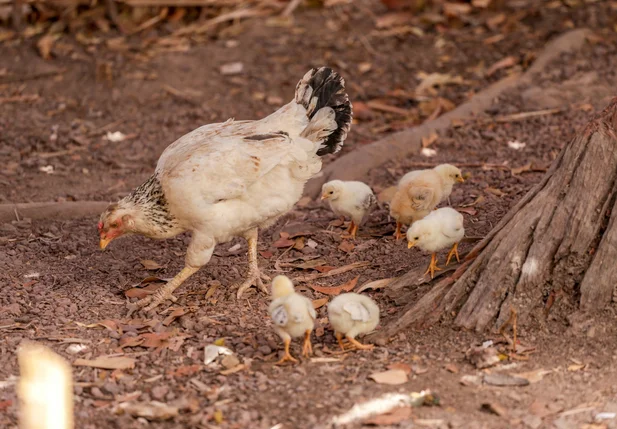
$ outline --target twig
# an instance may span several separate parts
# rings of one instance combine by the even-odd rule
[[[41,98],[36,94],[29,94],[27,95],[23,95],[8,97],[0,97],[0,104],[9,103],[26,102],[24,103],[31,102],[35,102],[39,100]]]
[[[50,71],[38,73],[22,76],[17,76],[1,79],[0,80],[0,84],[5,84],[22,82],[39,79],[57,76],[65,72],[65,69]]]
[[[292,15],[294,11],[302,2],[302,0],[291,0],[290,2],[281,14],[281,16],[286,17],[288,17]]]
[[[549,115],[560,113],[566,110],[563,108],[554,108],[552,109],[547,109],[535,111],[523,112],[501,116],[495,117],[494,121],[499,123],[512,122],[518,121],[533,117]]]
[[[160,13],[156,16],[155,16],[144,22],[136,28],[128,32],[127,35],[133,35],[141,32],[155,25],[167,17],[169,11],[168,7],[163,7]]]
[[[340,274],[359,268],[365,267],[370,265],[370,262],[366,261],[353,263],[324,273],[319,273],[307,275],[295,278],[294,279],[295,282],[305,282],[314,280],[319,278],[328,277]]]
[[[180,29],[173,33],[172,36],[181,36],[191,34],[202,34],[219,24],[227,21],[231,21],[239,19],[266,15],[269,13],[265,10],[253,9],[238,9],[225,14],[220,15],[201,24],[193,24]]]

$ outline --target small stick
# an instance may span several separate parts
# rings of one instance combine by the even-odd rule
[[[290,2],[281,14],[281,16],[286,17],[288,17],[292,15],[294,11],[302,2],[302,0],[291,0]]]

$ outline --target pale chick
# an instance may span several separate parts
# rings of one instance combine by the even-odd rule
[[[145,307],[146,312],[168,299],[175,300],[173,292],[188,278],[209,262],[217,244],[228,242],[235,237],[244,237],[248,243],[248,272],[237,293],[238,298],[250,287],[257,286],[267,293],[258,265],[257,241],[259,228],[266,228],[291,209],[301,197],[306,182],[321,170],[323,155],[339,152],[352,122],[352,106],[345,91],[344,80],[333,70],[323,67],[310,70],[297,84],[294,98],[287,104],[261,120],[229,121],[200,127],[183,136],[167,147],[160,157],[153,175],[126,197],[109,207],[101,216],[98,226],[102,250],[112,241],[123,235],[138,234],[157,239],[171,238],[185,231],[191,232],[191,240],[188,247],[183,270],[155,293],[137,302],[132,309]]]
[[[285,354],[278,363],[278,365],[287,361],[298,362],[290,353],[290,347],[291,339],[300,337],[304,335],[304,342],[302,355],[306,357],[312,354],[311,335],[316,317],[316,313],[311,300],[294,291],[294,285],[289,278],[280,274],[274,278],[272,284],[272,301],[268,310],[274,324],[274,329],[284,342],[285,348]]]
[[[331,210],[338,216],[342,216],[351,218],[350,225],[348,231],[354,239],[360,224],[361,226],[368,217],[370,211],[377,201],[371,188],[363,182],[355,181],[348,181],[335,180],[325,183],[322,187],[322,193],[321,200],[328,200]]]
[[[435,271],[441,270],[437,265],[437,261],[436,252],[451,247],[446,263],[446,267],[453,255],[460,262],[458,251],[458,243],[464,238],[464,219],[462,214],[450,207],[444,207],[431,212],[424,218],[413,223],[407,231],[408,248],[416,246],[425,251],[432,253],[431,262],[427,270],[424,274],[430,273],[431,278],[434,278]]]
[[[365,334],[373,331],[379,322],[380,311],[375,302],[368,297],[357,293],[345,293],[334,298],[328,305],[328,315],[329,321],[335,332],[335,336],[342,350],[345,351],[345,346],[343,342],[343,335],[348,340],[352,349],[369,350],[373,348],[373,345],[365,345],[356,340],[355,337],[360,334]]]
[[[439,203],[448,199],[456,182],[464,182],[460,169],[450,164],[442,164],[430,169],[413,171],[406,174],[400,180],[395,194],[390,203],[390,214],[396,221],[395,239],[399,240],[402,236],[401,229],[402,225],[409,225],[429,214]]]

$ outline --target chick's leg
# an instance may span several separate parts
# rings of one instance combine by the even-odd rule
[[[303,345],[303,350],[302,355],[305,357],[311,356],[313,352],[312,348],[311,339],[311,330],[307,330],[306,332],[305,330],[305,337]]]
[[[335,336],[342,351],[345,352],[345,345],[343,341],[343,334],[339,332],[335,332]]]
[[[371,344],[363,344],[358,341],[354,338],[348,335],[347,334],[347,339],[350,343],[352,349],[365,350],[372,350],[375,346]]]
[[[425,275],[430,273],[431,279],[433,279],[435,271],[439,271],[442,269],[437,266],[437,260],[436,253],[433,253],[431,259],[429,266],[424,274]]]
[[[288,361],[296,363],[299,361],[293,357],[290,353],[290,351],[291,337],[287,334],[285,333],[281,336],[284,342],[285,351],[283,357],[277,362],[277,366],[284,363]]]
[[[446,264],[447,267],[453,255],[454,257],[455,255],[457,262],[461,263],[460,262],[460,260],[458,252],[458,243],[455,243],[452,248],[448,254]]]
[[[401,232],[402,223],[401,223],[397,221],[396,224],[396,229],[394,235],[396,241],[400,240],[403,236],[403,235]]]
[[[246,290],[255,285],[256,286],[265,293],[268,293],[267,289],[262,280],[270,281],[269,277],[261,273],[258,266],[257,251],[257,246],[258,232],[257,228],[253,228],[244,235],[248,242],[248,272],[244,282],[239,287],[237,293],[237,297],[239,300]]]

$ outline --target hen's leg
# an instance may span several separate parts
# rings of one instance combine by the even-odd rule
[[[185,265],[182,271],[178,274],[164,286],[159,289],[153,294],[145,298],[138,301],[134,304],[129,305],[129,315],[138,309],[143,308],[148,311],[158,306],[164,301],[168,299],[175,302],[176,300],[173,293],[186,279],[199,270],[200,267],[208,263],[214,250],[215,241],[208,236],[194,234],[187,250]]]
[[[245,291],[254,285],[256,286],[265,293],[268,293],[267,287],[263,283],[262,279],[268,281],[271,279],[269,277],[261,273],[258,266],[257,251],[257,247],[258,231],[256,227],[246,232],[245,237],[248,242],[248,272],[244,282],[238,287],[237,296],[239,300]]]
[[[303,345],[303,350],[302,354],[305,358],[309,356],[313,353],[311,341],[310,335],[311,337],[311,330],[307,330],[305,333],[305,337]]]
[[[453,255],[454,257],[455,255],[457,262],[461,263],[460,262],[460,260],[458,252],[458,243],[455,243],[452,248],[448,254],[446,264],[447,267]]]

